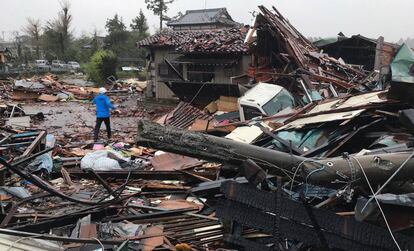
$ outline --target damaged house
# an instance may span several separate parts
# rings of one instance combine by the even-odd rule
[[[362,66],[364,70],[370,71],[375,70],[382,70],[383,73],[388,73],[391,62],[398,48],[398,45],[386,42],[382,36],[377,39],[373,39],[365,37],[361,35],[355,35],[348,38],[343,36],[338,38],[337,41],[330,43],[326,43],[317,47],[319,48],[329,55],[335,58],[341,58],[346,62],[350,64]]]
[[[189,90],[189,93],[182,93],[182,95],[188,97],[195,94],[199,88],[200,83],[206,83],[225,84],[227,85],[232,83],[234,78],[244,75],[250,62],[249,48],[244,42],[245,35],[248,30],[233,21],[225,9],[214,9],[216,10],[194,11],[189,11],[182,17],[176,21],[169,23],[174,30],[166,30],[143,40],[137,43],[138,46],[148,49],[148,81],[147,96],[154,97],[158,99],[168,99],[172,98],[179,92],[173,89]],[[219,10],[220,15],[211,15],[210,13]],[[195,29],[190,20],[192,19],[197,26]],[[224,16],[228,17],[226,22],[222,21]],[[207,18],[208,14],[213,17]],[[217,21],[212,22],[212,18]],[[210,25],[215,22],[214,26]],[[199,14],[199,18],[195,17]]]
[[[6,66],[7,60],[10,56],[10,51],[6,48],[0,48],[0,71],[4,71],[6,70]]]
[[[245,38],[252,54],[252,62],[248,69],[248,76],[258,83],[238,100],[240,117],[233,120],[224,117],[222,111],[210,113],[211,117],[201,119],[208,125],[200,128],[202,133],[194,132],[194,128],[201,123],[199,118],[186,130],[178,129],[175,124],[165,127],[143,121],[139,123],[137,143],[165,151],[224,164],[223,170],[232,170],[245,177],[250,186],[242,185],[240,181],[231,180],[220,182],[220,191],[225,197],[217,202],[215,209],[218,217],[231,223],[230,229],[224,236],[224,240],[242,250],[413,250],[412,239],[413,154],[412,141],[413,115],[412,102],[407,102],[398,97],[394,99],[389,97],[389,83],[397,92],[402,90],[396,83],[408,86],[413,83],[414,52],[406,45],[401,47],[395,57],[384,55],[375,56],[385,68],[391,63],[392,77],[379,78],[377,71],[369,72],[357,62],[350,64],[343,59],[333,57],[311,43],[282,16],[276,8],[271,10],[259,5],[260,12]],[[253,100],[259,105],[268,101],[277,113],[268,113],[266,109],[258,110],[252,117],[242,118],[241,102]],[[267,99],[263,90],[286,94],[283,98]],[[212,130],[227,129],[225,138],[213,136]],[[197,191],[211,188],[211,183]],[[384,48],[378,53],[388,54]]]
[[[391,72],[382,78],[376,70],[369,72],[358,63],[350,64],[342,58],[333,57],[310,42],[277,10],[259,6],[253,25],[248,31],[237,27],[196,31],[170,30],[145,40],[146,47],[159,57],[152,80],[176,94],[182,102],[174,107],[148,105],[140,101],[144,83],[131,80],[111,84],[107,94],[119,108],[112,118],[117,130],[109,142],[96,142],[90,138],[94,114],[90,100],[98,92],[97,88],[72,84],[54,75],[24,79],[0,79],[1,97],[5,102],[0,108],[5,124],[12,118],[27,118],[27,125],[0,125],[0,197],[1,201],[0,250],[186,250],[335,251],[375,251],[414,250],[414,107],[411,96],[414,79],[414,51],[406,44],[400,47],[390,63]],[[244,78],[237,75],[244,58],[251,59]],[[165,52],[164,56],[158,55],[158,44]],[[229,74],[224,76],[219,72],[227,70]],[[13,105],[17,100],[26,103]]]

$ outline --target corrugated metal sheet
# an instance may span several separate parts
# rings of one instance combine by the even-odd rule
[[[61,251],[66,250],[54,242],[43,240],[23,237],[10,235],[0,234],[0,250],[23,251]]]
[[[166,116],[165,120],[162,122],[166,125],[170,125],[179,128],[187,128],[193,124],[196,119],[211,119],[211,116],[206,113],[203,111],[193,106],[188,103],[182,102],[180,102],[176,108]]]
[[[361,109],[359,110],[352,111],[327,114],[322,114],[306,118],[301,118],[291,122],[284,126],[278,129],[277,131],[286,130],[295,128],[299,128],[309,124],[311,124],[327,122],[338,120],[344,120],[353,118],[359,115],[363,112],[365,111],[365,109]]]
[[[384,103],[388,101],[387,99],[381,99],[380,95],[387,93],[383,91],[380,91],[376,92],[372,92],[360,95],[352,96],[331,101],[320,104],[316,106],[306,114],[311,114],[338,109],[350,108],[379,103]]]

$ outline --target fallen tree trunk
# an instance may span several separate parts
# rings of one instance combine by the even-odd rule
[[[238,167],[247,159],[251,159],[271,174],[281,175],[282,173],[291,175],[294,173],[309,183],[326,185],[331,184],[338,184],[343,185],[343,182],[366,183],[366,181],[361,170],[363,168],[370,182],[375,183],[379,183],[386,180],[405,162],[404,166],[392,180],[408,180],[414,178],[414,159],[410,159],[412,152],[407,152],[365,155],[360,156],[354,155],[323,159],[319,160],[307,158],[269,149],[237,142],[232,140],[200,133],[164,126],[148,121],[139,121],[138,128],[137,144],[148,147],[165,151],[206,160],[229,164]]]
[[[263,168],[270,168],[274,170],[283,170],[290,171],[292,167],[296,166],[306,158],[247,144],[223,138],[200,133],[192,132],[167,126],[162,126],[158,124],[147,121],[140,121],[138,125],[138,136],[136,140],[139,145],[201,159],[211,161],[222,163],[226,163],[231,165],[240,166],[245,160],[250,159],[254,161]]]

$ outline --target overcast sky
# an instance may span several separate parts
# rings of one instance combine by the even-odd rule
[[[256,10],[258,5],[264,5],[268,7],[276,6],[283,15],[301,32],[308,37],[324,37],[335,36],[340,30],[346,35],[359,34],[374,38],[383,35],[387,41],[393,42],[402,37],[414,37],[414,20],[413,16],[414,0],[262,0],[258,1],[252,0],[176,0],[169,8],[168,15],[175,16],[179,11],[184,12],[189,9],[197,9],[226,7],[235,21],[250,24],[252,17],[249,12]],[[150,11],[146,10],[144,0],[70,0],[73,17],[73,29],[76,35],[84,33],[91,33],[96,28],[101,35],[105,35],[105,21],[116,13],[121,16],[128,27],[131,20],[142,8],[148,19],[152,33],[158,24],[157,19]],[[6,38],[10,38],[11,31],[17,30],[21,31],[26,22],[27,17],[39,18],[44,21],[54,17],[59,9],[59,0],[0,0],[2,11],[0,15],[0,37],[4,34]]]

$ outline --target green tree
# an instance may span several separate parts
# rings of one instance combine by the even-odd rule
[[[91,49],[94,53],[95,52],[100,49],[102,48],[103,44],[102,45],[99,39],[98,34],[98,32],[96,28],[93,33],[93,37],[91,43]]]
[[[101,85],[105,84],[107,82],[107,78],[111,76],[115,76],[116,78],[117,57],[112,51],[108,50],[97,50],[91,58],[89,63],[87,67],[87,71],[89,79]]]
[[[74,39],[71,46],[66,54],[70,60],[76,61],[80,63],[88,63],[91,57],[97,49],[93,49],[93,47],[89,47],[93,42],[93,38],[91,35],[87,34],[82,34],[81,36]]]
[[[148,33],[148,27],[147,20],[141,8],[139,14],[139,15],[133,19],[131,24],[130,25],[130,26],[132,30],[137,32],[142,36],[146,37]]]
[[[147,9],[152,10],[154,14],[155,15],[159,16],[160,24],[160,30],[162,30],[163,22],[165,19],[165,15],[168,9],[168,5],[174,2],[174,0],[145,0],[145,2],[147,5]]]
[[[126,42],[127,42],[129,37],[129,33],[126,29],[126,27],[122,19],[117,15],[119,14],[115,14],[115,15],[112,19],[108,19],[106,23],[105,27],[108,33],[108,34],[105,40],[108,47],[118,55],[122,53],[125,49]]]

